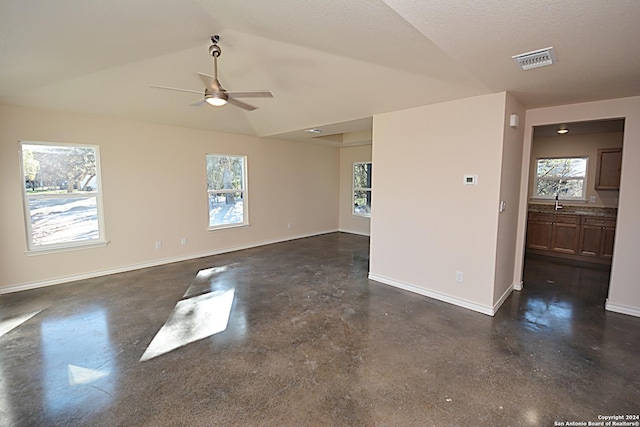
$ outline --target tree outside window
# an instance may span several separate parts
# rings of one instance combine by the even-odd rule
[[[209,203],[209,228],[214,229],[248,224],[246,193],[246,156],[228,156],[211,154],[206,156],[207,180],[207,187]]]
[[[536,187],[535,191],[536,197],[553,199],[557,196],[562,199],[584,199],[587,167],[587,157],[573,157],[571,158],[543,158],[537,159],[536,178]]]
[[[102,221],[98,147],[69,144],[58,144],[34,142],[22,142],[20,146],[21,154],[21,163],[24,180],[24,194],[28,249],[32,251],[65,248],[105,243]]]
[[[372,190],[371,186],[372,174],[372,162],[354,162],[353,177],[353,214],[361,216],[371,216],[371,204]]]

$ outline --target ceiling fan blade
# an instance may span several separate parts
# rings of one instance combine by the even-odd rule
[[[199,100],[188,105],[191,106],[200,106],[206,103],[206,99],[203,98]]]
[[[230,97],[227,102],[230,104],[237,106],[244,109],[248,111],[252,111],[258,108],[252,105],[251,105]]]
[[[198,73],[198,74],[206,88],[216,90],[221,90],[221,87],[219,83],[216,78],[213,77],[206,74],[200,73]]]
[[[231,98],[273,98],[273,94],[269,91],[226,91],[227,95]]]
[[[185,92],[201,94],[203,94],[203,91],[199,91],[191,90],[176,88],[162,86],[150,85],[150,87],[155,88],[171,90]]]

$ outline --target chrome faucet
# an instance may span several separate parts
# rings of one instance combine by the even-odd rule
[[[558,193],[555,198],[555,203],[554,210],[559,210],[563,209],[563,207],[559,202]]]

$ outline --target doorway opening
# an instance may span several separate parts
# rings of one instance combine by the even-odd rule
[[[607,299],[616,227],[624,133],[624,118],[616,119],[554,124],[534,127],[529,170],[529,194],[523,280],[525,286],[532,287],[551,298],[602,306]]]

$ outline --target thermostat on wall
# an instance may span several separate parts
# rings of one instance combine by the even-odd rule
[[[464,175],[464,184],[467,185],[477,185],[478,176],[476,175]]]

